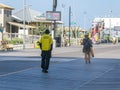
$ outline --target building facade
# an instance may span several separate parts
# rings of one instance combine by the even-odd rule
[[[8,25],[8,22],[12,21],[12,16],[11,18],[12,14],[12,10],[15,8],[2,4],[0,4],[0,25],[3,29],[3,32],[7,32],[8,30],[7,25],[8,27],[7,23]]]
[[[92,38],[94,42],[97,42],[103,39],[108,39],[110,42],[114,36],[115,37],[117,38],[120,37],[120,18],[95,18],[92,23]]]

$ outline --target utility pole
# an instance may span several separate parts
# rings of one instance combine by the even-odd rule
[[[84,18],[83,22],[84,20],[84,35],[85,37],[86,27],[86,13],[87,15],[86,10],[84,13],[83,11],[84,16],[83,20]]]
[[[61,34],[62,41],[61,46],[65,46],[64,34],[63,30],[64,32],[64,24],[62,24],[62,36]],[[65,6],[66,5],[62,4],[62,21],[64,21],[63,16],[64,18],[64,10]]]
[[[25,23],[25,18],[26,20],[25,15],[26,10],[25,12],[26,8],[26,0],[24,0],[23,3],[23,26],[24,24],[23,29],[23,49],[25,49],[25,28],[26,30]]]
[[[111,21],[112,17],[111,19],[112,10],[110,10],[110,14],[109,21],[109,42],[110,40],[112,35],[111,34]]]
[[[86,30],[86,16],[87,12],[85,12],[87,11],[83,12],[84,16],[83,20],[84,18],[84,30]]]
[[[69,8],[69,47],[71,44],[70,45],[71,41],[70,43],[70,38],[71,32],[70,34],[71,22],[71,5]]]
[[[54,20],[53,27],[53,38],[55,39],[56,26],[56,20]],[[53,12],[57,11],[56,10],[57,4],[57,0],[53,0]]]

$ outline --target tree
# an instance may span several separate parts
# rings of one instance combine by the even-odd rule
[[[44,31],[47,27],[45,26],[47,25],[42,23],[38,26],[37,27],[34,31],[34,34],[38,35],[42,35]]]

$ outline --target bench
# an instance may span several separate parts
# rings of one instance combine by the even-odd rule
[[[14,45],[12,44],[6,44],[6,48],[8,50],[6,51],[11,50],[13,51]]]
[[[13,51],[14,45],[13,44],[9,44],[6,42],[2,42],[1,45],[1,49],[4,50],[8,50],[6,51],[11,50]]]

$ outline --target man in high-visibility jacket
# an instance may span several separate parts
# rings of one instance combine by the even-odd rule
[[[51,56],[51,52],[53,48],[53,40],[51,36],[49,34],[50,32],[47,28],[45,32],[43,35],[42,35],[39,41],[40,43],[40,48],[42,52],[41,53],[42,60],[41,63],[42,72],[47,73],[48,73],[48,70]]]

